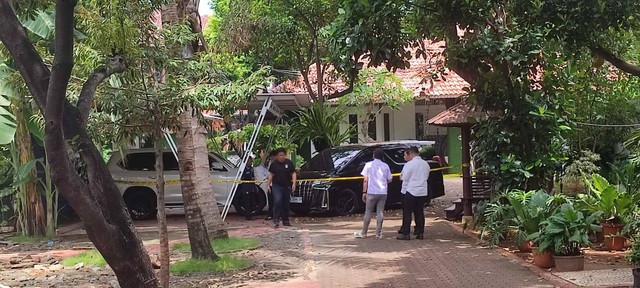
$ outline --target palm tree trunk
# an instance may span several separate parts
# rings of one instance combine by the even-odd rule
[[[180,174],[185,211],[187,219],[201,219],[204,225],[193,223],[189,226],[190,242],[193,238],[206,236],[215,238],[226,237],[227,235],[214,197],[210,180],[210,172],[208,160],[208,152],[206,142],[206,130],[199,124],[197,114],[190,106],[180,116],[180,130],[178,134]],[[178,23],[186,18],[198,16],[193,14],[197,11],[187,11],[199,5],[187,0],[178,0],[163,7],[162,23]],[[194,258],[201,258],[218,259],[214,251],[201,251],[196,255],[192,241],[192,251]],[[181,51],[185,58],[192,57],[195,50],[194,46],[188,45]],[[199,246],[207,250],[203,245],[211,239],[199,239]],[[196,230],[204,227],[204,231],[196,231]]]
[[[178,145],[180,176],[182,188],[182,193],[188,231],[192,254],[192,258],[217,260],[218,257],[213,250],[211,244],[208,232],[207,220],[205,219],[206,207],[202,206],[205,195],[210,193],[198,193],[208,191],[198,191],[198,185],[202,186],[201,182],[205,181],[210,184],[208,177],[203,175],[198,173],[199,162],[196,156],[196,149],[194,141],[195,131],[193,122],[197,123],[192,116],[193,109],[189,108],[179,116],[181,129],[178,133]],[[209,157],[205,156],[206,162]]]

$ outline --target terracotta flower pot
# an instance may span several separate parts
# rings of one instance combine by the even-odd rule
[[[622,230],[624,226],[623,224],[602,223],[601,225],[603,230],[604,239],[603,243],[609,250],[620,251],[624,250],[626,238],[621,236],[618,236]]]
[[[602,231],[598,232],[594,232],[595,236],[595,241],[593,242],[598,243],[602,243],[604,240],[604,235]]]
[[[576,271],[580,271],[584,270],[584,255],[572,256],[560,256],[554,255],[553,258],[555,263],[556,271],[561,272]]]
[[[534,265],[541,268],[550,268],[555,266],[553,256],[551,252],[545,251],[541,253],[537,253],[537,247],[532,247],[531,250],[532,250],[533,258]]]
[[[520,243],[519,244],[518,246],[519,252],[524,253],[530,253],[532,250],[532,241],[524,241]]]

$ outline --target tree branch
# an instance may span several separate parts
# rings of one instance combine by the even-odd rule
[[[629,74],[636,76],[640,76],[640,67],[632,64],[624,60],[610,51],[600,46],[590,46],[589,49],[594,53],[599,56],[619,69]]]
[[[77,104],[81,117],[82,125],[86,125],[87,120],[89,116],[91,107],[95,94],[97,88],[102,82],[113,74],[117,73],[121,73],[125,71],[126,65],[123,57],[119,56],[113,56],[110,60],[107,66],[102,66],[96,69],[91,76],[87,79],[83,85]]]
[[[44,62],[29,39],[25,30],[18,19],[15,12],[12,7],[9,0],[0,0],[0,40],[8,50],[18,69],[41,111],[44,111],[46,104],[46,98],[50,73],[49,69],[45,66]]]
[[[359,73],[359,70],[356,68],[352,68],[351,70],[348,88],[342,91],[336,92],[326,96],[326,100],[332,99],[339,98],[348,94],[352,92]]]
[[[303,21],[312,31],[316,31],[316,29],[312,22],[301,12],[291,1],[287,0],[283,0],[284,3],[285,1],[285,4],[291,7],[295,12],[297,14],[301,17]],[[316,33],[311,33],[314,34]]]

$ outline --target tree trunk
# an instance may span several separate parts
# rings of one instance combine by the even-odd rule
[[[101,154],[92,141],[86,130],[86,123],[81,116],[81,110],[70,104],[66,97],[68,84],[73,66],[74,24],[74,9],[77,1],[57,0],[55,12],[55,55],[51,71],[47,68],[26,34],[8,0],[0,0],[0,40],[8,50],[28,88],[43,114],[45,121],[45,146],[48,164],[51,165],[53,182],[83,222],[88,236],[113,270],[118,278],[120,286],[124,288],[159,287],[147,253],[137,235],[118,188],[115,184],[103,159]],[[87,166],[88,183],[84,182],[76,170],[67,152],[67,141],[71,141],[73,150],[80,151],[81,159]],[[84,85],[80,98],[92,98],[98,86],[110,73],[102,70],[95,72],[90,78],[99,81],[84,83],[89,86],[86,92]]]
[[[204,194],[198,193],[197,189],[198,181],[196,156],[194,144],[194,130],[192,124],[194,120],[192,116],[192,109],[190,108],[179,116],[181,129],[178,133],[178,146],[180,175],[183,200],[192,255],[192,258],[199,259],[208,259],[215,260],[219,258],[213,251],[208,233],[207,222],[204,217],[204,210],[201,204],[201,198]],[[210,183],[207,177],[206,181]]]
[[[206,129],[200,125],[196,117],[191,117],[192,130],[194,131],[193,138],[195,152],[196,186],[196,192],[202,196],[199,197],[200,205],[207,228],[208,234],[211,239],[227,238],[228,234],[224,226],[220,213],[217,202],[214,196],[216,191],[213,191],[213,186],[210,177],[209,153],[206,142]]]
[[[207,235],[213,239],[227,236],[213,193],[210,178],[210,172],[208,160],[208,151],[206,143],[206,131],[198,122],[197,112],[190,106],[180,115],[180,130],[178,134],[178,146],[180,162],[180,175],[185,211],[187,219],[202,219],[204,226],[198,224],[188,225],[190,241],[195,237],[203,237]],[[167,5],[163,9],[163,23],[178,23],[188,17],[197,17],[197,1],[180,0]],[[209,244],[209,252],[198,251],[203,255],[196,256],[196,250],[193,249],[195,243],[191,242],[193,258],[218,259]],[[192,57],[197,48],[187,44],[181,52],[185,59]],[[197,246],[206,249],[203,244],[210,243],[210,239],[200,239]],[[195,231],[201,227],[205,227],[205,231]],[[187,199],[190,199],[188,208]]]
[[[165,188],[164,174],[163,155],[164,151],[163,146],[162,129],[158,129],[157,127],[159,123],[153,123],[156,127],[154,134],[155,158],[156,181],[157,195],[157,219],[160,241],[160,283],[162,288],[168,288],[170,276],[169,272],[170,258],[169,243],[167,227],[167,221],[165,207],[165,196],[164,198]],[[155,117],[156,121],[158,121],[159,117]]]
[[[53,185],[52,181],[51,172],[51,168],[46,161],[43,164],[43,168],[45,175],[45,179],[44,186],[46,202],[46,221],[47,219],[46,233],[47,237],[51,238],[55,237],[56,233],[58,214],[58,193]]]
[[[19,190],[20,208],[21,212],[19,221],[22,234],[30,236],[41,236],[45,235],[45,220],[44,206],[42,202],[42,198],[38,191],[38,180],[35,166],[27,175],[32,179],[27,182],[22,184]],[[24,115],[24,109],[26,105],[23,103],[19,103],[15,113],[17,125],[15,141],[18,149],[19,161],[21,165],[28,163],[34,159],[31,137],[27,127],[27,120]]]

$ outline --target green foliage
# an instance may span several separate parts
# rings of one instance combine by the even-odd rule
[[[334,109],[327,104],[317,102],[312,105],[302,110],[295,111],[295,116],[290,125],[295,139],[300,143],[307,141],[311,141],[314,145],[316,151],[321,151],[325,149],[337,146],[347,141],[354,131],[354,127],[350,127],[344,131],[340,131],[340,124],[344,123],[347,112],[341,109]]]
[[[205,109],[215,110],[222,115],[226,122],[240,107],[245,107],[248,103],[256,94],[260,90],[265,89],[267,84],[273,80],[269,75],[271,69],[267,67],[262,68],[241,79],[234,81],[225,81],[221,83],[204,83],[201,81],[194,90],[196,98],[199,102],[199,106]]]
[[[554,214],[544,221],[541,222],[541,231],[530,234],[526,240],[533,240],[538,246],[538,251],[549,251],[559,256],[574,256],[581,255],[582,251],[581,247],[591,245],[588,236],[588,232],[593,231],[601,231],[601,227],[596,224],[599,214],[592,214],[586,217],[570,203],[566,203],[556,210]]]
[[[506,194],[497,195],[488,202],[482,202],[478,205],[474,220],[475,226],[480,228],[480,239],[486,241],[491,246],[495,246],[502,240],[503,240],[508,231],[515,229],[518,227],[514,221],[516,218],[515,212],[512,206],[510,205]]]
[[[640,167],[637,162],[631,161],[626,161],[615,165],[611,165],[611,171],[610,176],[611,182],[615,184],[618,188],[618,190],[629,193],[634,194],[640,193]]]
[[[630,248],[630,252],[626,254],[625,259],[636,267],[640,267],[640,241],[638,236],[636,236],[633,240]]]
[[[622,223],[625,216],[633,211],[634,208],[639,199],[639,194],[632,194],[620,191],[616,186],[609,183],[605,178],[598,174],[593,174],[590,179],[584,179],[591,192],[590,194],[577,195],[583,206],[590,211],[602,213],[603,220],[609,223],[617,224]]]
[[[617,124],[616,125],[634,124],[640,122],[640,115],[637,107],[637,100],[640,96],[640,79],[628,77],[617,72],[607,65],[593,67],[597,64],[591,55],[586,55],[568,63],[565,59],[551,59],[547,61],[557,61],[554,76],[547,78],[545,85],[558,87],[557,96],[564,112],[574,122],[601,125]],[[613,162],[620,152],[617,148],[619,144],[625,141],[632,130],[631,127],[600,127],[584,124],[577,124],[572,130],[567,133],[567,143],[573,151],[589,150],[600,155],[603,160],[597,164]],[[609,167],[603,166],[605,170]]]
[[[297,146],[293,139],[291,128],[289,125],[263,125],[260,130],[252,152],[255,155],[261,155],[261,151],[268,153],[280,147],[283,147],[290,151],[296,150]],[[249,140],[255,128],[253,124],[245,125],[240,131],[233,131],[227,134],[228,139],[233,142],[247,143]],[[254,159],[254,164],[260,164],[255,162],[258,159]]]
[[[329,44],[331,61],[339,71],[350,73],[353,67],[361,68],[361,57],[369,59],[369,67],[377,67],[384,63],[389,70],[410,68],[409,60],[412,54],[404,48],[409,44],[410,36],[404,28],[402,21],[408,11],[405,6],[407,1],[399,0],[383,1],[342,0],[344,1],[334,1],[340,3],[338,14],[333,22],[326,30],[327,37]]]
[[[601,169],[595,163],[601,160],[599,155],[588,150],[582,150],[580,154],[579,158],[575,160],[569,165],[565,169],[565,175],[569,177],[581,177],[586,174],[587,175],[591,175],[598,172]]]
[[[371,140],[368,134],[368,129],[369,123],[375,119],[375,118],[385,106],[394,109],[399,109],[401,105],[408,103],[414,99],[412,91],[405,89],[402,85],[402,79],[387,70],[377,70],[372,68],[368,68],[361,71],[353,92],[346,95],[340,98],[339,103],[345,105],[353,107],[357,112],[361,123],[362,133],[367,141]]]
[[[93,249],[67,258],[64,258],[61,262],[62,265],[70,267],[74,266],[79,263],[83,263],[84,265],[89,266],[103,267],[108,265],[102,256],[97,250]]]
[[[12,69],[3,62],[0,56],[0,145],[5,145],[11,143],[14,138],[17,126],[16,122],[16,118],[11,110],[12,98],[14,101],[17,96],[11,80],[16,71]]]
[[[525,237],[539,231],[540,225],[541,222],[549,217],[561,203],[551,202],[552,199],[550,195],[544,191],[539,190],[537,191],[530,191],[526,192],[522,191],[512,191],[508,193],[507,198],[513,209],[515,214],[515,220],[516,224]]]
[[[260,239],[254,238],[228,237],[230,238],[217,239],[212,242],[212,246],[213,250],[217,253],[225,253],[238,252],[236,251],[255,249],[261,245]],[[189,252],[191,249],[190,244],[186,243],[177,243],[172,246],[173,250],[185,252]]]
[[[497,185],[499,189],[538,189],[546,187],[546,181],[551,181],[553,173],[563,160],[567,159],[568,151],[563,146],[564,142],[563,133],[569,129],[564,119],[542,105],[529,111],[523,110],[487,120],[479,124],[474,130],[476,139],[474,147],[474,156],[482,160],[482,165],[493,175],[497,177]]]
[[[640,210],[636,209],[634,212],[629,214],[625,221],[626,225],[621,233],[623,235],[629,235],[631,242],[630,252],[626,256],[626,260],[631,263],[637,268],[640,267]]]
[[[171,273],[178,275],[184,275],[196,273],[211,272],[217,273],[233,271],[247,268],[251,266],[251,262],[245,259],[228,255],[222,255],[217,261],[205,260],[189,259],[172,264],[170,269]]]

